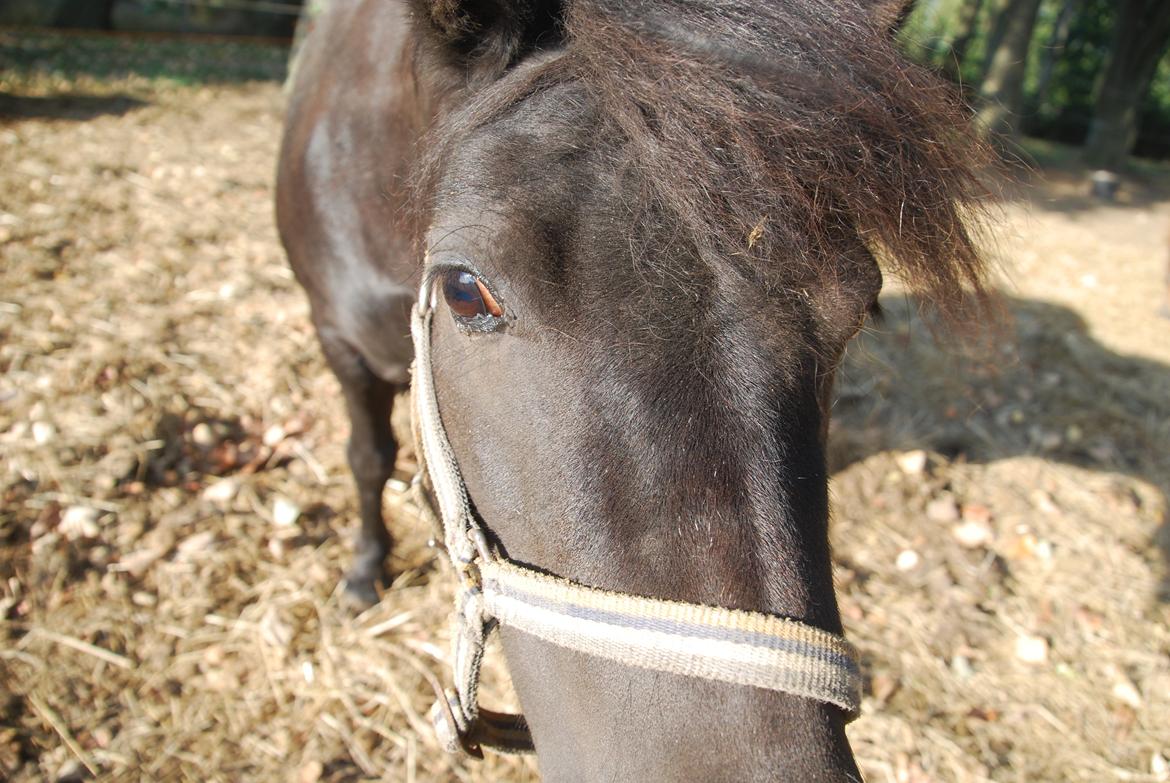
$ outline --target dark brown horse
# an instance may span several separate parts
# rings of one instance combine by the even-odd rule
[[[588,585],[633,594],[770,613],[839,633],[841,625],[832,585],[824,450],[834,369],[881,288],[880,257],[952,320],[978,311],[982,266],[963,222],[977,189],[960,121],[930,77],[898,59],[887,34],[903,5],[859,0],[562,0],[335,0],[307,44],[297,75],[279,169],[277,217],[290,262],[308,293],[323,351],[342,385],[352,423],[349,457],[357,482],[363,524],[347,589],[372,602],[390,544],[381,516],[381,494],[398,449],[387,422],[392,397],[410,381],[409,311],[423,275],[438,289],[432,355],[438,405],[477,517],[509,559]],[[799,781],[859,779],[838,707],[801,697],[640,669],[573,652],[504,627],[504,654],[532,730],[543,776],[550,781]]]

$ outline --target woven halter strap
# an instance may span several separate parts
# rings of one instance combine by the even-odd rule
[[[431,365],[430,336],[434,305],[428,279],[413,310],[411,324],[415,355],[412,384],[412,417],[419,470],[414,482],[415,502],[441,536],[460,582],[456,595],[452,640],[454,688],[441,692],[430,714],[440,741],[447,750],[481,756],[484,747],[500,752],[531,752],[532,739],[523,716],[501,714],[478,708],[477,692],[485,639],[498,623],[556,645],[630,666],[781,692],[836,705],[853,718],[859,713],[861,681],[857,652],[845,638],[791,619],[766,614],[636,596],[589,587],[510,562],[491,548],[486,534],[470,510],[466,488],[440,418]]]

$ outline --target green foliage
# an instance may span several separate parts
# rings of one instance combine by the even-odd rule
[[[1054,66],[1053,77],[1043,95],[1036,94],[1035,67],[1026,86],[1029,111],[1027,130],[1030,134],[1066,143],[1080,144],[1084,141],[1093,112],[1097,83],[1106,65],[1111,41],[1114,0],[1082,0],[1070,27],[1067,41]],[[1045,4],[1042,8],[1043,19],[1033,43],[1032,58],[1034,67],[1051,38],[1053,23],[1061,5],[1059,1]]]
[[[905,52],[916,61],[937,67],[949,49],[950,40],[954,34],[954,29],[962,0],[929,0],[915,4],[914,10],[899,32],[899,42]]]
[[[134,76],[156,83],[193,84],[212,82],[281,81],[285,75],[288,50],[281,46],[266,46],[248,42],[208,41],[120,36],[64,36],[30,31],[0,32],[0,87],[32,81],[57,80],[69,82],[81,77],[110,79]]]
[[[1028,134],[1065,143],[1083,144],[1093,113],[1097,86],[1107,62],[1116,9],[1116,0],[1081,0],[1075,7],[1064,48],[1056,50],[1048,80],[1043,82],[1044,59],[1054,41],[1054,31],[1066,0],[1043,0],[1033,36],[1025,85],[1026,107],[1024,126]],[[910,57],[941,72],[956,37],[962,6],[971,0],[921,0],[902,31],[899,41]],[[1170,158],[1170,56],[1163,58],[1142,111],[1141,130],[1135,154]],[[975,34],[959,71],[964,86],[979,84],[999,2],[985,0],[976,21]]]
[[[898,41],[903,50],[915,61],[940,69],[949,55],[956,33],[956,29],[961,8],[967,0],[924,0],[915,4],[913,11],[899,32]]]
[[[924,0],[915,4],[914,10],[899,34],[899,44],[912,59],[941,72],[953,56],[952,49],[958,34],[957,28],[963,7],[974,0]],[[999,0],[983,0],[975,24],[975,34],[969,45],[965,58],[959,65],[959,75],[964,86],[977,85],[982,73],[986,50]]]

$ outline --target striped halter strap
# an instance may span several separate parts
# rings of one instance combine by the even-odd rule
[[[440,418],[431,367],[430,335],[434,306],[429,278],[425,281],[413,310],[411,326],[415,355],[411,393],[414,436],[419,469],[413,484],[417,506],[441,534],[459,580],[453,620],[453,689],[443,692],[430,712],[438,737],[446,750],[480,756],[484,747],[501,752],[526,752],[534,749],[524,716],[501,714],[478,708],[477,689],[486,636],[499,624],[507,625],[550,643],[631,666],[783,692],[836,705],[853,718],[859,713],[861,681],[856,650],[842,637],[791,619],[758,613],[636,596],[591,588],[508,561],[492,548],[485,532],[470,510],[466,488]]]

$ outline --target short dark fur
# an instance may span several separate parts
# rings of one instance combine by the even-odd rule
[[[406,386],[411,352],[406,321],[424,255],[424,274],[452,265],[478,274],[504,307],[505,327],[489,332],[463,330],[441,305],[433,327],[435,383],[443,419],[478,515],[509,557],[586,584],[637,594],[768,612],[839,632],[827,533],[828,500],[824,453],[834,366],[877,299],[882,280],[875,256],[899,273],[949,320],[961,322],[986,304],[982,263],[963,219],[977,206],[979,149],[960,131],[961,117],[928,76],[899,60],[887,35],[904,4],[854,0],[694,1],[337,0],[309,42],[293,96],[278,176],[278,219],[290,262],[309,296],[322,348],[342,386],[353,427],[348,453],[358,487],[363,526],[347,588],[371,602],[390,543],[381,518],[381,493],[398,451],[387,424],[390,400]],[[573,653],[505,628],[500,631],[513,680],[529,720],[547,781],[856,781],[841,711],[807,699],[644,671]]]

